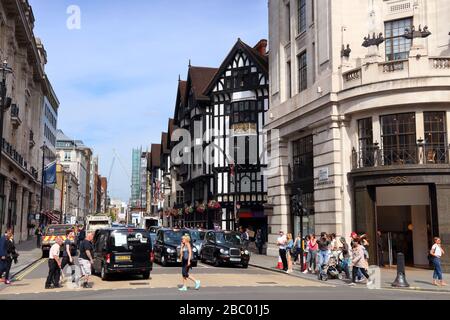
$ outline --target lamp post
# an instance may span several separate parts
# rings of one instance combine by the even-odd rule
[[[12,69],[8,66],[8,64],[7,60],[4,60],[1,66],[2,79],[0,87],[0,94],[1,102],[0,109],[1,107],[0,114],[0,170],[1,168],[2,155],[3,143],[3,131],[4,117],[4,113],[8,110],[11,105],[11,98],[7,98],[6,95],[7,92],[6,79],[7,74],[9,74],[13,73]]]

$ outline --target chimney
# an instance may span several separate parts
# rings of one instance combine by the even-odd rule
[[[267,53],[267,49],[268,41],[265,39],[263,39],[259,41],[254,48],[255,49],[263,56],[265,56]]]

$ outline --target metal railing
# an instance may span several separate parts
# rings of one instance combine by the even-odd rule
[[[406,146],[395,148],[385,148],[383,149],[375,146],[364,149],[357,152],[354,148],[352,152],[352,165],[353,169],[368,168],[372,167],[385,166],[418,165],[449,164],[449,147],[444,145],[433,145],[417,144],[419,145]]]

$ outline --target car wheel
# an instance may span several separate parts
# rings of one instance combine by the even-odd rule
[[[216,256],[213,261],[214,268],[215,267],[219,267],[220,265],[220,261]]]
[[[206,261],[202,252],[200,256],[200,261],[203,263],[207,262]]]
[[[109,277],[107,273],[106,267],[107,266],[103,265],[101,271],[101,278],[103,281],[107,281]]]
[[[198,263],[197,261],[195,263],[194,261],[191,265],[193,266],[191,267],[197,267]]]
[[[144,272],[142,275],[144,280],[148,280],[150,277],[150,272]]]
[[[244,264],[241,266],[245,269],[247,269],[249,265],[248,264]]]
[[[161,265],[165,267],[167,267],[168,264],[166,259],[164,255],[162,255],[161,258]]]
[[[48,258],[49,256],[49,251],[47,251],[43,250],[42,253],[42,258]]]

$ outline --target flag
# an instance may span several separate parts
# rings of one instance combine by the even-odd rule
[[[44,179],[45,185],[51,185],[56,184],[56,161],[45,168],[44,173]]]

